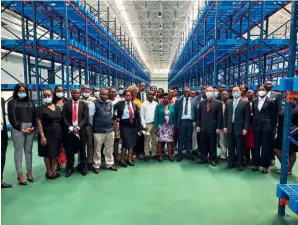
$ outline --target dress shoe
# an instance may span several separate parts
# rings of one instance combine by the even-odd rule
[[[183,157],[181,155],[177,157],[176,160],[177,162],[181,162],[183,159]]]
[[[144,161],[149,161],[150,159],[150,157],[149,156],[145,156]]]
[[[124,162],[120,162],[120,165],[123,167],[127,168],[127,164]]]
[[[168,160],[172,162],[174,162],[174,161],[173,157],[168,156]]]
[[[8,184],[2,181],[1,184],[1,188],[11,188],[14,187],[10,184]]]
[[[252,169],[253,172],[259,171],[259,168],[254,166]]]
[[[214,167],[218,166],[217,165],[215,161],[211,161],[210,164]]]
[[[242,165],[239,165],[237,169],[239,172],[242,172],[244,169]]]
[[[57,178],[61,177],[61,174],[60,173],[56,173],[54,174],[55,178]]]
[[[99,174],[100,170],[100,168],[94,168],[92,169],[95,174]]]
[[[86,167],[82,167],[80,173],[81,171],[81,175],[86,176],[87,174],[87,172]]]
[[[114,171],[118,171],[118,169],[113,165],[111,166],[107,169]]]
[[[87,165],[87,169],[91,171],[93,170],[93,166],[92,163],[88,163]]]
[[[207,160],[205,159],[199,159],[196,163],[198,164],[202,164],[207,163]]]
[[[74,173],[74,170],[72,169],[67,169],[65,177],[69,177],[73,174],[71,173]]]
[[[126,164],[133,167],[134,165],[135,164],[131,161],[127,161]]]
[[[193,157],[192,153],[187,153],[186,156],[189,160],[194,160],[194,155]]]
[[[226,168],[229,169],[235,168],[233,167],[235,166],[231,163],[230,162]]]

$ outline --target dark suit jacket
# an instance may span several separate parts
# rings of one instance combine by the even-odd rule
[[[271,93],[270,100],[271,98],[274,102],[276,106],[276,109],[277,115],[281,115],[279,114],[282,113],[282,97],[280,93],[279,92],[271,91]]]
[[[137,94],[137,98],[141,100],[142,100],[141,97],[141,93],[140,90]],[[148,91],[145,90],[145,98],[147,101],[147,97]]]
[[[260,112],[258,109],[259,97],[258,97],[253,100],[252,104],[253,116],[253,128],[254,130],[271,131],[272,133],[272,129],[276,126],[277,120],[277,114],[275,102],[268,97],[264,97],[266,98],[262,108]]]
[[[250,115],[250,107],[249,102],[243,101],[245,100],[240,99],[237,106],[235,110],[234,127],[234,132],[237,136],[242,134],[242,130],[247,130],[249,125]],[[226,103],[225,110],[224,114],[223,127],[228,129],[228,133],[229,135],[232,131],[233,122],[232,124],[233,109],[233,101],[235,100],[228,100]]]
[[[222,124],[223,114],[222,103],[219,101],[215,99],[212,100],[210,106],[210,110],[211,111],[207,112],[207,100],[203,99],[199,104],[199,107],[197,108],[196,125],[198,127],[200,127],[201,131],[204,132],[211,133],[215,133],[217,128],[218,129],[222,129]]]
[[[7,126],[6,122],[5,111],[5,101],[3,97],[1,97],[1,103],[2,113],[3,119],[2,117],[3,125],[3,131],[1,133],[1,141],[6,141],[7,143],[8,139]]]
[[[140,114],[139,110],[138,109],[137,105],[136,105],[132,103],[132,107],[134,112],[134,118],[136,121],[137,127],[139,132],[140,131],[142,130],[142,128]],[[117,109],[117,119],[119,120],[121,119],[124,112],[125,106],[125,101],[119,101],[114,108]]]
[[[184,111],[183,105],[184,99],[184,95],[181,99],[180,97],[179,100],[176,100],[175,105],[176,120],[177,120],[176,124],[179,126],[182,115]],[[192,115],[191,116],[193,121],[195,122],[196,118],[196,100],[193,98],[189,97],[189,103],[187,104],[191,104]]]
[[[88,105],[84,102],[80,100],[78,106],[78,127],[80,128],[79,132],[81,136],[85,138],[86,136],[86,127],[88,124],[89,115],[88,110]],[[67,129],[72,126],[72,116],[73,106],[73,102],[72,100],[68,100],[64,105],[62,113],[64,123],[67,128]]]

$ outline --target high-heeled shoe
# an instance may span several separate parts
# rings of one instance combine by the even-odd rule
[[[174,161],[173,157],[170,157],[168,156],[169,161],[174,162]]]
[[[27,176],[28,181],[30,182],[34,182],[34,181],[33,177],[29,177],[28,174],[26,174]]]
[[[127,160],[126,164],[133,167],[134,165],[135,164],[131,161]]]
[[[49,176],[47,172],[45,175],[46,179],[55,179],[56,177],[54,174],[50,175]]]
[[[27,182],[26,181],[22,182],[18,179],[20,178],[18,176],[17,179],[19,183],[19,185],[25,186],[26,184],[27,186]]]

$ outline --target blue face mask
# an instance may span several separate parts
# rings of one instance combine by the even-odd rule
[[[51,97],[49,98],[43,98],[43,103],[48,104],[52,103],[52,98]]]
[[[23,92],[19,92],[18,95],[19,98],[22,99],[26,97],[27,95],[27,94]]]
[[[56,95],[59,99],[60,98],[64,97],[64,94],[61,92],[57,92],[59,93],[56,93]]]
[[[239,98],[240,97],[240,93],[239,92],[236,92],[232,93],[232,96],[235,98]]]
[[[119,95],[123,95],[124,91],[122,90],[120,90],[118,91]]]

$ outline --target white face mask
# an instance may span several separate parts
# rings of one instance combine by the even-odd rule
[[[46,97],[48,98],[43,98],[42,102],[43,100],[43,103],[48,104],[52,103],[52,98],[50,97]]]
[[[218,96],[218,91],[214,92],[214,97],[217,98]]]
[[[94,92],[94,96],[98,98],[100,93],[101,92]]]
[[[264,91],[258,91],[258,94],[260,97],[264,97],[266,94],[266,92]]]
[[[57,93],[56,92],[56,96],[59,98],[65,97],[63,96],[65,95],[61,92]]]
[[[82,96],[83,94],[83,97],[88,98],[90,95],[91,94],[87,92],[83,92]]]
[[[211,99],[213,96],[213,92],[206,92],[206,97],[207,99]]]

